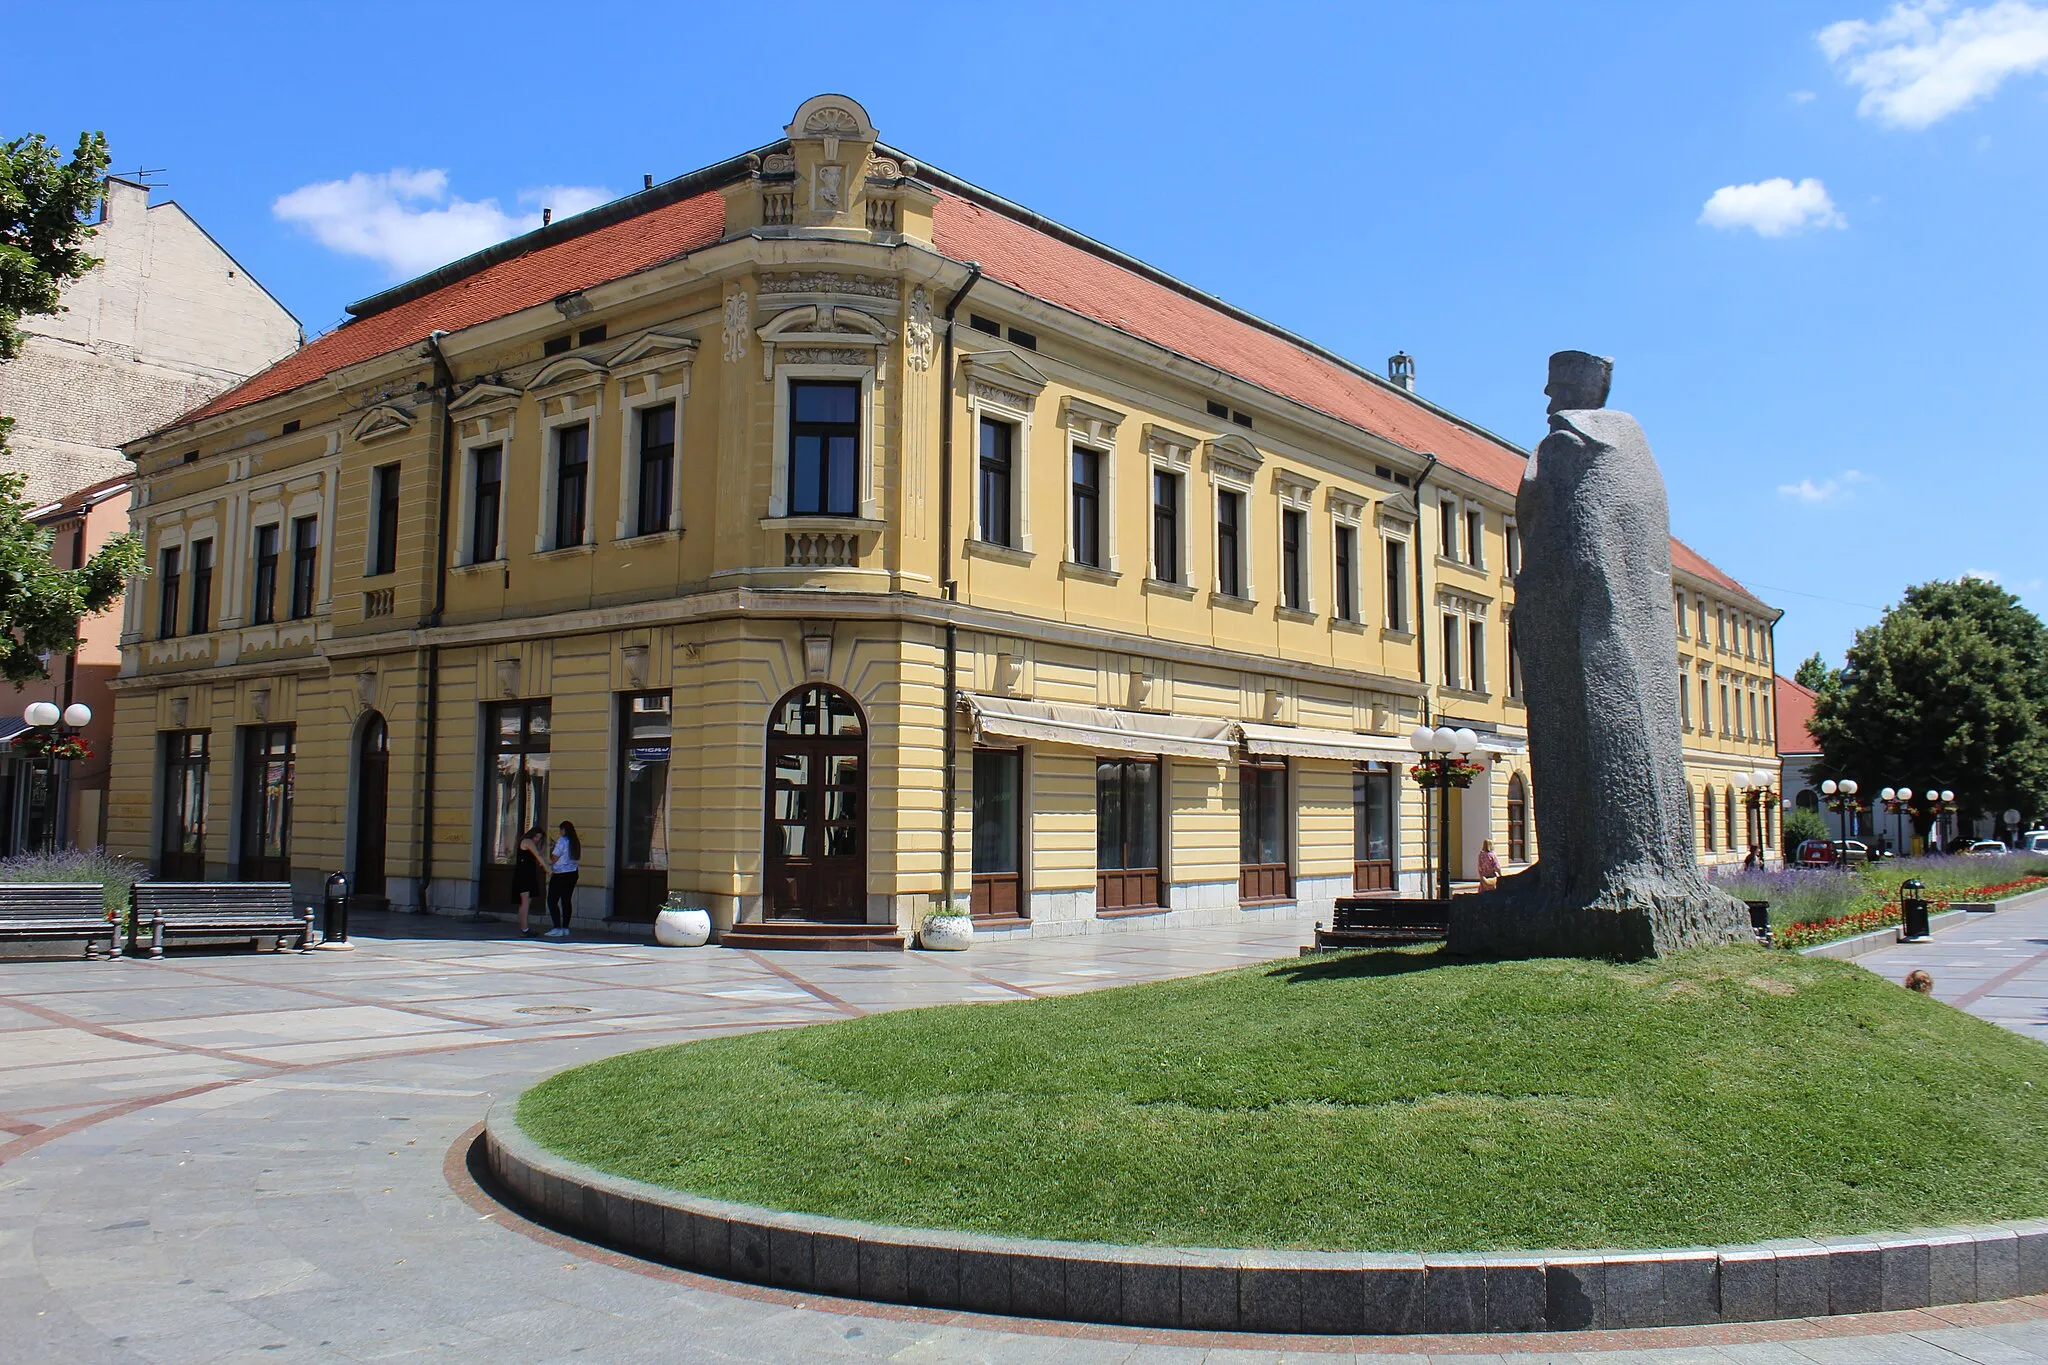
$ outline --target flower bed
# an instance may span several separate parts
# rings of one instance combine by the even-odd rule
[[[2048,860],[2034,855],[2013,855],[1995,860],[1952,856],[1888,860],[1851,871],[1789,868],[1770,872],[1744,870],[1713,875],[1715,885],[1742,899],[1769,901],[1774,940],[1779,947],[1797,950],[1899,924],[1898,887],[1906,878],[1919,878],[1932,909],[1945,909],[1953,900],[1996,899],[2048,885]]]

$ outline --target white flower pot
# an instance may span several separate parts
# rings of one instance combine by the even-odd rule
[[[948,951],[959,951],[967,949],[972,944],[974,933],[972,921],[968,916],[955,916],[926,918],[920,933],[921,946],[927,950]]]
[[[658,913],[654,928],[656,942],[666,946],[687,947],[703,946],[709,940],[712,927],[709,910],[665,908]]]

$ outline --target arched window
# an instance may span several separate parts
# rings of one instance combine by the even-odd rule
[[[1709,785],[1704,791],[1702,802],[1702,846],[1704,851],[1710,853],[1716,851],[1715,829],[1716,825],[1716,804],[1714,789]]]
[[[1732,785],[1726,791],[1725,801],[1726,821],[1724,826],[1726,846],[1732,851],[1740,849],[1740,822],[1737,812],[1737,793]]]
[[[864,720],[855,700],[837,688],[813,683],[793,690],[776,703],[770,712],[766,749],[766,910],[767,916],[859,921],[866,916],[866,741]]]
[[[1795,795],[1795,803],[1800,810],[1817,811],[1818,807],[1818,799],[1816,793],[1810,789],[1803,789]]]
[[[1520,773],[1516,772],[1509,778],[1506,801],[1508,856],[1510,863],[1528,862],[1527,834],[1527,808],[1525,782]]]

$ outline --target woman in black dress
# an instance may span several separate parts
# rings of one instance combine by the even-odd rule
[[[538,936],[541,930],[529,926],[529,910],[534,899],[541,894],[543,883],[543,867],[537,844],[545,835],[539,826],[522,835],[515,858],[512,887],[517,900],[518,929],[523,937]]]

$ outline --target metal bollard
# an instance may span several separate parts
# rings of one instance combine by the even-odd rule
[[[1924,884],[1919,878],[1905,880],[1900,886],[1900,905],[1902,921],[1900,935],[1900,942],[1925,942],[1931,937],[1928,902],[1923,894]]]
[[[352,946],[348,942],[348,885],[346,876],[337,870],[326,879],[324,912],[322,930],[322,947],[342,949]]]

